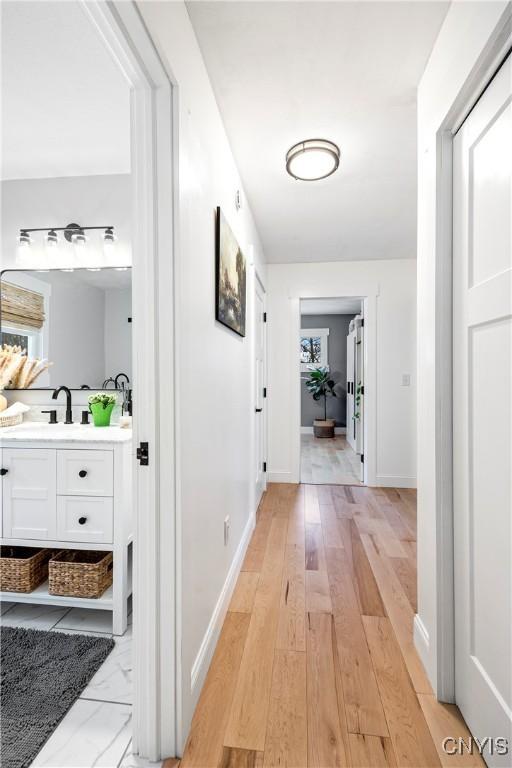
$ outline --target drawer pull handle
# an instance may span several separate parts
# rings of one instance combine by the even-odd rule
[[[84,478],[87,476],[87,471],[85,470],[80,470],[78,474],[79,474],[79,477]]]
[[[78,521],[78,522],[80,525],[84,525],[86,523],[87,519],[86,517],[80,517]]]
[[[1,476],[5,476],[8,472],[8,469],[4,468],[1,468],[0,470],[0,474]]]

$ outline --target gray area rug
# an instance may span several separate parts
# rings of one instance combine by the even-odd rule
[[[0,765],[4,768],[28,768],[37,754],[71,706],[81,693],[115,645],[112,639],[20,628],[2,627],[1,634],[0,747]]]

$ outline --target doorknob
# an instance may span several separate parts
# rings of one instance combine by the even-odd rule
[[[0,475],[3,476],[7,474],[8,473],[8,469],[4,468],[1,468],[0,471]]]
[[[86,523],[87,519],[86,517],[80,517],[78,520],[78,521],[80,525],[84,525]]]
[[[255,412],[258,413],[262,412],[263,410],[263,408],[255,408]]]
[[[87,475],[87,471],[85,470],[80,470],[79,473],[78,472],[80,478],[85,478]]]

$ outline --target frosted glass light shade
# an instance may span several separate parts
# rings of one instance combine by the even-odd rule
[[[335,143],[328,140],[316,139],[310,139],[298,143],[289,149],[286,156],[286,170],[294,179],[309,181],[319,180],[328,177],[337,170],[340,160],[340,149]]]

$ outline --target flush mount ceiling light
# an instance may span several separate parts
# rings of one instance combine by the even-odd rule
[[[289,149],[286,155],[286,171],[297,180],[312,181],[323,179],[333,174],[338,169],[340,158],[340,149],[334,142],[322,139],[311,139],[297,143]]]

